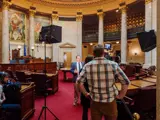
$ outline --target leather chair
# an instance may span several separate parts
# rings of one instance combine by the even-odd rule
[[[27,78],[27,77],[24,72],[18,71],[16,71],[16,76],[18,81],[21,82],[25,82],[25,83],[30,81],[31,79],[32,78]]]
[[[52,80],[49,80],[45,74],[33,74],[31,75],[32,81],[33,82],[34,82],[36,86],[35,89],[36,94],[39,95],[44,95],[47,91],[49,87],[49,82]]]

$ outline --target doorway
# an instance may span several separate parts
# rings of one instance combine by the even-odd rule
[[[70,52],[64,52],[64,56],[63,54],[64,58],[64,68],[70,68],[71,67],[72,57],[72,53]]]

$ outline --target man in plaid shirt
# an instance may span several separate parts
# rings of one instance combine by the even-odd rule
[[[130,82],[126,75],[124,73],[120,68],[117,63],[106,59],[105,57],[104,59],[104,49],[102,45],[97,45],[96,47],[95,45],[93,52],[95,57],[94,60],[93,60],[85,65],[82,70],[79,77],[78,76],[77,81],[79,84],[80,89],[83,94],[87,97],[91,97],[92,100],[91,105],[91,114],[92,120],[101,120],[103,115],[104,116],[105,116],[107,120],[116,120],[117,118],[118,113],[117,110],[116,98],[118,99],[122,99],[125,95],[127,91],[128,87],[128,86]],[[121,91],[118,92],[117,88],[116,90],[115,81],[117,78],[122,85],[122,87]],[[84,87],[83,84],[84,83],[87,78],[90,93],[87,92]]]

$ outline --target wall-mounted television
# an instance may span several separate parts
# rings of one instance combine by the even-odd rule
[[[107,43],[105,45],[104,43],[104,48],[108,50],[111,50],[111,44]]]

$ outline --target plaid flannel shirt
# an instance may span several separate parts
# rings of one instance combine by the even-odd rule
[[[85,65],[82,70],[78,78],[77,77],[77,82],[80,83],[84,83],[85,81],[85,79],[87,79],[90,92],[91,97],[93,101],[106,103],[107,102],[112,102],[118,94],[118,91],[115,85],[115,83],[116,77],[122,85],[128,85],[130,82],[128,78],[121,69],[117,63],[106,59],[107,58],[102,57],[98,57],[93,60]]]

